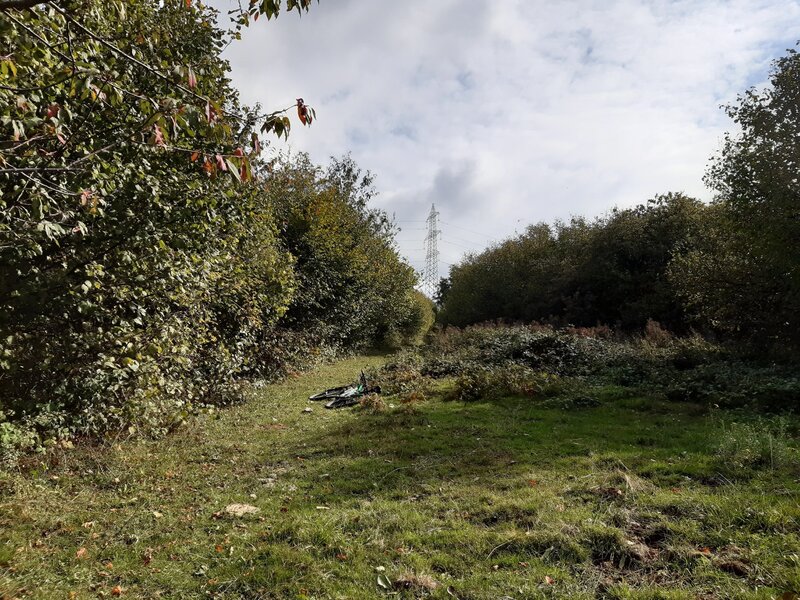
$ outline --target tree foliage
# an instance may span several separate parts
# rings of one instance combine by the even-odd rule
[[[234,16],[233,33],[217,28],[213,10],[187,0],[108,2],[49,2],[28,11],[0,11],[0,35],[9,48],[0,58],[0,450],[34,444],[46,439],[130,429],[159,434],[200,407],[237,401],[242,377],[271,376],[308,361],[328,348],[341,349],[375,342],[409,316],[414,275],[391,248],[392,227],[385,215],[367,206],[373,191],[350,159],[336,160],[326,172],[304,158],[276,164],[262,157],[262,133],[288,134],[287,109],[296,110],[301,124],[310,125],[316,114],[300,99],[286,109],[264,114],[241,106],[220,53],[235,31],[260,15],[275,17],[281,9],[306,11],[310,1],[252,2]]]
[[[666,194],[633,209],[615,210],[606,217],[591,222],[577,218],[567,223],[533,225],[522,235],[467,259],[452,269],[441,316],[444,323],[462,325],[495,319],[531,321],[535,320],[583,326],[591,326],[599,323],[616,325],[624,329],[639,329],[650,319],[656,319],[676,329],[686,328],[683,311],[666,278],[667,266],[676,254],[683,252],[687,241],[702,225],[703,205],[681,194]]]
[[[714,217],[709,223],[706,236],[696,242],[696,249],[674,265],[672,277],[697,320],[733,335],[763,346],[778,343],[800,344],[800,230],[800,55],[793,49],[775,62],[769,87],[763,90],[750,89],[727,108],[728,114],[739,127],[739,131],[727,134],[720,152],[709,168],[705,181],[716,190]]]

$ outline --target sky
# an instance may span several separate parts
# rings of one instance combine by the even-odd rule
[[[273,149],[308,153],[315,162],[325,165],[330,157],[350,153],[360,166],[376,175],[376,205],[394,216],[399,226],[398,249],[416,269],[423,269],[425,222],[433,202],[440,213],[440,275],[465,255],[523,231],[529,223],[603,214],[614,206],[626,208],[668,191],[683,192],[706,201],[713,196],[701,181],[707,164],[719,147],[724,132],[735,128],[720,107],[751,86],[765,86],[771,62],[800,39],[800,3],[796,0],[561,0],[322,0],[305,15],[284,14],[274,21],[259,20],[224,52],[232,67],[232,79],[245,103],[280,109],[300,97],[316,109],[318,120],[304,129],[296,119],[288,142],[273,143]],[[225,11],[233,4],[228,0],[206,2]]]

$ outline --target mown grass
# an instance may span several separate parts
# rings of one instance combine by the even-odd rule
[[[308,394],[354,378],[361,367],[381,364],[381,356],[347,359],[288,382],[259,389],[250,403],[193,423],[159,442],[121,441],[106,448],[77,447],[23,473],[0,474],[0,598],[87,598],[121,596],[135,598],[486,598],[771,598],[800,590],[799,486],[794,464],[751,467],[720,459],[715,450],[726,430],[719,419],[692,405],[665,403],[618,388],[594,390],[600,406],[572,409],[516,398],[466,404],[441,400],[447,381],[413,410],[388,398],[384,412],[304,410]],[[224,514],[226,504],[245,503],[258,507],[259,513],[238,518]]]

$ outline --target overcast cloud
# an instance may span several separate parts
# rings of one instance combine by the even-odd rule
[[[701,181],[705,166],[731,124],[719,107],[749,86],[764,84],[772,61],[800,38],[800,4],[795,0],[717,0],[695,1],[617,0],[548,2],[529,0],[323,0],[305,16],[283,15],[275,22],[258,22],[225,52],[244,101],[275,109],[302,97],[317,110],[318,120],[310,129],[295,124],[287,148],[309,152],[317,163],[350,151],[361,167],[377,175],[378,205],[396,216],[402,228],[398,247],[420,269],[424,221],[433,201],[442,214],[442,274],[466,252],[521,231],[528,223],[603,213],[613,206],[631,206],[666,191],[681,191],[706,200],[712,196]],[[227,10],[228,0],[216,0],[210,4]]]

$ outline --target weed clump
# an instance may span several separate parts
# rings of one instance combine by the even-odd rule
[[[768,469],[772,471],[800,467],[800,456],[796,447],[792,445],[792,440],[789,434],[789,421],[785,418],[777,417],[770,419],[762,418],[750,423],[737,423],[723,424],[723,432],[716,451],[720,469],[736,475],[755,470]]]
[[[372,393],[364,395],[361,399],[358,406],[364,412],[372,414],[380,414],[387,411],[387,405],[383,398],[377,394]]]
[[[457,377],[450,398],[464,402],[487,400],[491,401],[508,396],[518,396],[530,398],[545,394],[549,389],[558,385],[560,378],[556,375],[545,372],[537,372],[519,365],[510,365],[493,369],[489,368],[476,368],[463,373]]]
[[[419,594],[427,594],[436,590],[440,586],[432,577],[426,574],[419,574],[408,571],[403,573],[396,577],[393,583],[394,587],[399,590],[407,590]]]

